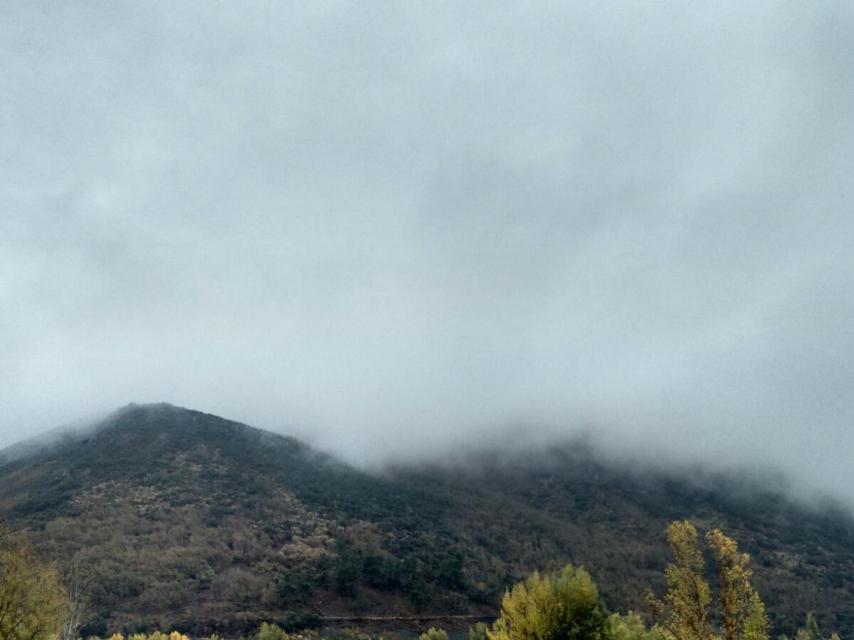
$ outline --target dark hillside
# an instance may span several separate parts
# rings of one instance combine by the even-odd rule
[[[790,632],[808,610],[814,610],[824,627],[854,634],[854,528],[847,516],[828,511],[821,515],[801,511],[772,490],[746,489],[738,478],[708,477],[701,483],[649,471],[623,470],[604,463],[580,444],[510,458],[483,454],[458,465],[400,469],[378,476],[354,469],[297,441],[206,414],[165,405],[129,406],[87,431],[0,454],[0,511],[12,524],[30,529],[40,549],[60,562],[77,564],[91,601],[87,631],[176,626],[187,630],[238,629],[272,618],[294,624],[320,616],[360,616],[492,613],[504,588],[534,568],[555,568],[569,561],[588,565],[613,608],[642,608],[645,588],[659,588],[667,557],[662,534],[669,519],[690,518],[702,527],[723,526],[753,555],[758,584],[780,631]]]

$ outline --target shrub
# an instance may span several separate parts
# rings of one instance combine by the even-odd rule
[[[665,635],[659,628],[655,627],[650,630],[647,629],[640,615],[636,613],[630,612],[625,615],[615,613],[608,617],[606,632],[606,637],[610,640],[665,640]]]
[[[255,640],[290,640],[289,636],[282,628],[275,624],[262,623],[258,631],[255,636]]]
[[[488,640],[488,625],[483,622],[477,622],[474,626],[470,628],[468,636],[468,640]]]
[[[0,613],[0,637],[4,640],[51,640],[59,634],[68,608],[68,596],[59,581],[56,571],[41,564],[25,541],[0,528]]]
[[[443,630],[438,628],[432,627],[427,630],[427,631],[419,635],[419,640],[448,640],[448,634]]]
[[[523,583],[518,583],[504,597],[499,618],[488,633],[490,640],[600,640],[605,638],[606,616],[596,585],[584,569],[567,565],[559,574],[552,576],[541,576],[537,571]]]

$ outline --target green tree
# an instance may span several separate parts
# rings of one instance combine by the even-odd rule
[[[769,622],[764,605],[757,592],[752,593],[752,599],[750,608],[744,623],[744,629],[743,636],[744,640],[768,640],[769,636]]]
[[[663,632],[655,626],[651,629],[647,629],[642,618],[638,613],[630,612],[625,615],[614,613],[608,617],[606,628],[606,638],[609,640],[666,640]]]
[[[483,622],[477,622],[474,626],[470,628],[468,635],[468,640],[488,640],[489,628],[487,624]]]
[[[402,563],[400,569],[400,582],[404,593],[415,606],[420,609],[426,605],[430,599],[430,593],[428,584],[424,577],[424,572],[422,564],[415,556],[410,555],[405,558]]]
[[[432,627],[423,633],[419,635],[419,640],[448,640],[448,634],[442,629]]]
[[[807,615],[805,626],[799,629],[796,634],[795,640],[825,640],[813,613],[810,611]],[[835,636],[838,638],[837,634],[832,634],[831,639]]]
[[[344,596],[353,597],[357,595],[362,574],[362,569],[363,561],[361,555],[349,546],[341,544],[339,547],[334,577],[336,590]]]
[[[255,635],[255,640],[289,640],[289,636],[282,628],[275,624],[262,623],[259,629]]]
[[[0,639],[5,640],[55,640],[61,631],[68,605],[67,595],[54,569],[40,563],[27,543],[20,537],[12,534],[4,529],[0,529]]]
[[[603,640],[606,636],[606,614],[595,584],[587,572],[582,567],[577,569],[568,564],[559,574],[552,576],[533,573],[525,582],[516,584],[503,598],[500,616],[488,634],[491,640]]]
[[[810,640],[823,640],[823,636],[818,624],[813,613],[811,611],[807,616],[805,628],[804,629],[807,633]]]
[[[363,577],[366,583],[378,589],[389,590],[400,587],[400,573],[399,562],[394,558],[387,558],[378,554],[370,554],[365,557],[363,565]]]
[[[453,550],[444,557],[439,563],[437,571],[437,578],[439,583],[447,588],[461,590],[465,589],[465,579],[463,573],[463,554],[458,550]]]
[[[279,575],[276,581],[276,594],[280,602],[285,603],[295,602],[302,603],[313,592],[314,585],[311,577],[304,572],[296,570],[286,572]]]

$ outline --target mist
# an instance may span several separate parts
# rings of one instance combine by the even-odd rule
[[[284,6],[262,3],[5,3],[0,14],[0,446],[134,402],[170,402],[301,437],[359,464],[417,460],[466,447],[551,441],[586,432],[614,455],[783,468],[796,482],[852,500],[854,440],[854,215],[854,124],[854,9],[845,3],[717,3],[713,6],[638,3],[424,4],[321,2]]]

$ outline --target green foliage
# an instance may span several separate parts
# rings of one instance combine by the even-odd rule
[[[809,640],[823,640],[823,636],[813,613],[809,612],[807,616],[806,623],[804,630],[807,633]]]
[[[715,638],[710,621],[709,608],[711,600],[710,589],[703,577],[704,563],[702,552],[699,547],[697,529],[688,521],[678,521],[668,525],[667,536],[674,558],[666,570],[668,590],[664,602],[651,599],[652,608],[662,619],[662,626],[674,640],[711,640]],[[723,640],[768,640],[769,624],[762,601],[750,583],[751,573],[748,554],[739,552],[737,544],[718,529],[707,533],[706,539],[717,561],[720,581],[720,613],[723,624]]]
[[[420,608],[426,605],[430,601],[429,589],[424,574],[422,563],[415,556],[407,556],[401,564],[400,573],[400,580],[402,589],[409,599],[416,607]]]
[[[736,542],[717,529],[707,533],[706,539],[713,551],[718,564],[720,581],[720,603],[724,629],[724,640],[768,640],[768,623],[765,613],[764,605],[749,581],[753,573],[749,565],[750,559],[748,554],[739,552]]]
[[[805,626],[799,629],[795,636],[795,640],[825,640],[819,626],[813,613],[809,612],[807,615]],[[830,640],[839,640],[838,634],[834,633],[830,636]],[[781,636],[779,640],[789,640],[785,636]]]
[[[254,636],[253,640],[290,640],[290,637],[282,628],[275,624],[271,624],[264,622],[261,625],[257,632]]]
[[[344,596],[353,597],[357,594],[362,575],[363,566],[360,554],[348,546],[339,543],[337,558],[334,571],[334,582],[336,590]]]
[[[487,624],[483,622],[477,622],[474,626],[470,628],[468,635],[468,640],[489,640],[489,628]]]
[[[277,620],[277,624],[287,633],[305,632],[308,630],[316,629],[322,626],[322,618],[316,613],[308,611],[295,611],[289,613],[284,617]]]
[[[448,640],[448,634],[444,630],[434,627],[430,627],[427,631],[420,634],[419,640]]]
[[[757,593],[753,592],[751,602],[744,623],[743,640],[768,640],[770,624],[766,613],[764,604]]]
[[[4,529],[0,529],[0,639],[5,640],[52,640],[58,636],[68,609],[68,599],[66,591],[61,585],[55,570],[40,563],[26,541],[9,533]]]
[[[698,535],[696,529],[689,521],[671,522],[667,529],[667,537],[674,559],[666,568],[665,575],[668,589],[664,602],[652,600],[653,608],[661,618],[663,626],[675,640],[711,640],[713,636],[709,617],[710,591],[708,583],[703,578],[704,562],[702,553],[698,547]]]
[[[587,572],[582,568],[577,569],[568,564],[559,575],[550,576],[533,573],[525,582],[516,584],[505,596],[502,602],[500,617],[488,633],[490,640],[600,640],[605,637],[606,615],[595,584]]]
[[[463,573],[463,554],[458,550],[453,550],[444,557],[439,560],[437,570],[437,579],[440,585],[446,588],[460,590],[465,590],[466,586],[465,579]]]
[[[630,612],[624,615],[617,613],[611,614],[608,618],[606,628],[606,636],[607,640],[666,640],[665,633],[656,627],[652,629],[648,629],[640,615],[634,612]]]
[[[305,571],[296,571],[290,571],[280,574],[276,581],[276,594],[280,602],[285,603],[302,603],[310,596],[314,589],[317,581]]]
[[[401,571],[400,562],[396,559],[377,554],[369,554],[364,559],[362,572],[365,582],[372,587],[383,590],[392,590],[400,588],[401,584]]]

